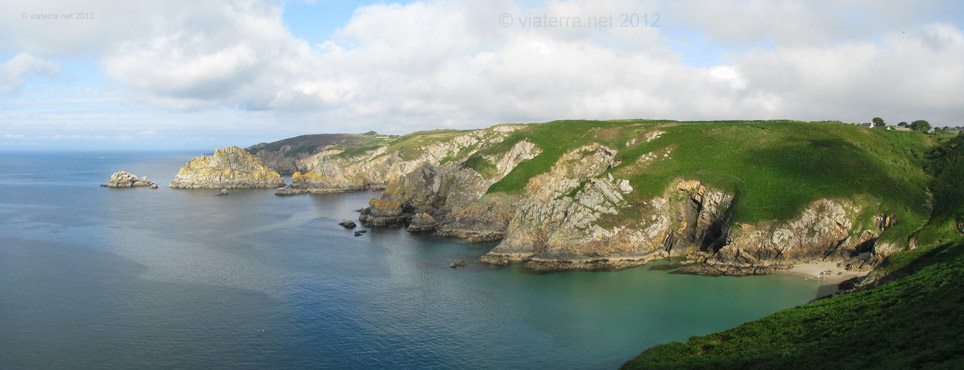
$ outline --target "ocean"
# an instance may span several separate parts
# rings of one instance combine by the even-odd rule
[[[642,267],[612,272],[529,273],[516,266],[496,267],[478,264],[477,259],[496,243],[472,243],[409,233],[401,229],[373,229],[357,238],[337,222],[357,218],[357,210],[378,192],[278,197],[270,190],[232,190],[228,196],[217,196],[217,190],[174,190],[166,187],[182,165],[198,153],[0,153],[0,369],[136,369],[449,368],[511,369],[615,368],[650,346],[726,329],[814,299],[820,289],[819,282],[785,274],[744,277],[709,277],[674,274]],[[162,188],[110,189],[98,187],[119,169],[156,181]],[[464,259],[469,266],[453,270],[448,264]]]

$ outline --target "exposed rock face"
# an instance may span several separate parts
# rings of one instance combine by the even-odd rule
[[[404,212],[402,203],[372,198],[369,202],[370,206],[362,210],[359,219],[362,224],[369,227],[382,226],[402,226],[410,219],[411,215]]]
[[[513,201],[518,197],[503,194],[491,197],[484,196],[489,187],[500,180],[521,162],[535,157],[542,151],[527,140],[516,143],[507,153],[487,159],[497,168],[492,177],[487,178],[472,169],[464,167],[457,163],[448,163],[436,167],[427,163],[415,170],[393,181],[383,193],[381,199],[371,199],[369,207],[362,211],[361,222],[366,226],[409,225],[414,230],[434,229],[437,235],[463,238],[473,242],[498,240],[504,237],[506,228],[514,213]],[[425,214],[417,219],[412,218],[417,214]]]
[[[246,151],[260,158],[265,165],[284,175],[290,175],[298,171],[304,172],[309,170],[297,163],[301,160],[333,146],[348,146],[361,145],[375,140],[389,138],[386,136],[373,134],[369,135],[349,134],[315,134],[311,135],[303,135],[270,143],[260,143],[247,148]]]
[[[150,187],[156,190],[157,185],[149,180],[145,177],[137,177],[136,175],[123,171],[118,171],[111,176],[107,184],[101,185],[110,188],[119,188],[142,187]]]
[[[200,157],[192,159],[179,172],[170,185],[171,188],[197,189],[202,188],[223,188],[227,189],[236,188],[277,188],[286,185],[278,173],[263,165],[260,159],[253,156],[241,148],[233,146],[216,150],[212,157]]]
[[[855,202],[841,199],[820,199],[808,206],[798,217],[788,221],[747,224],[732,223],[731,214],[735,195],[692,180],[677,180],[660,196],[643,201],[630,200],[634,190],[627,179],[621,179],[606,171],[616,165],[616,149],[595,143],[564,153],[549,171],[531,178],[522,194],[485,194],[487,189],[522,161],[538,154],[540,149],[522,140],[512,149],[498,158],[488,158],[497,168],[498,176],[488,178],[455,162],[434,166],[427,163],[390,183],[380,199],[371,199],[369,208],[363,209],[362,223],[371,226],[408,226],[411,231],[433,229],[437,235],[460,237],[475,241],[503,240],[479,260],[498,265],[521,261],[528,270],[581,270],[617,269],[641,265],[657,259],[682,256],[688,265],[682,272],[733,275],[762,274],[789,267],[793,263],[824,259],[844,262],[858,268],[871,265],[892,251],[886,243],[875,243],[880,234],[895,222],[885,215],[876,215],[873,223],[863,224],[858,221],[863,211]],[[672,153],[668,149],[657,153],[663,159]]]
[[[470,155],[483,146],[500,142],[510,133],[522,127],[521,125],[501,125],[484,129],[472,131],[449,140],[435,142],[419,148],[419,154],[413,158],[406,158],[398,151],[391,151],[385,146],[354,157],[345,157],[342,150],[326,150],[304,159],[298,161],[298,168],[308,168],[308,172],[295,172],[292,176],[292,188],[304,189],[312,193],[326,193],[384,189],[393,180],[398,179],[414,171],[425,164],[433,167],[441,165],[444,160],[459,156],[464,157]],[[498,165],[505,168],[506,164]]]
[[[422,212],[417,214],[411,219],[410,223],[406,229],[411,232],[415,232],[434,231],[438,227],[438,223],[436,219],[430,215],[426,213]]]

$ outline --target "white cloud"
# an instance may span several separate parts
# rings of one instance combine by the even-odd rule
[[[24,135],[20,134],[12,134],[6,133],[8,134],[4,134],[4,138],[13,139],[24,139],[25,137]]]
[[[18,90],[26,81],[28,74],[57,75],[60,71],[60,66],[58,63],[24,53],[19,53],[8,60],[0,64],[0,95],[7,95],[12,94]]]
[[[0,28],[0,51],[24,51],[40,56],[90,54],[100,60],[108,77],[122,85],[128,108],[142,112],[104,118],[100,112],[50,112],[38,124],[48,128],[126,127],[139,138],[195,127],[256,130],[361,131],[372,129],[397,133],[441,127],[480,127],[502,122],[527,122],[569,118],[611,119],[624,118],[720,119],[773,118],[865,120],[875,115],[953,123],[964,116],[964,108],[956,100],[964,94],[964,37],[958,25],[933,21],[935,10],[958,5],[944,0],[931,7],[905,3],[878,2],[689,0],[678,3],[633,0],[516,2],[432,1],[361,6],[329,40],[315,46],[297,38],[284,26],[282,4],[244,0],[221,2],[176,0],[165,7],[146,2],[90,3],[91,8],[104,14],[103,22],[72,26],[59,23],[3,22]],[[593,17],[660,12],[662,27],[520,27],[519,16]],[[727,47],[719,65],[701,68],[685,65],[682,51],[674,48],[674,32],[701,34],[709,43]],[[52,67],[35,56],[35,67],[0,79],[0,91],[15,91],[29,73],[48,73]],[[130,101],[145,102],[169,113],[159,115]],[[515,24],[506,28],[499,20],[503,12],[512,15]],[[16,14],[26,5],[1,5]],[[49,9],[68,3],[49,2]]]

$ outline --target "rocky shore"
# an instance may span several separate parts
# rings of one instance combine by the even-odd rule
[[[413,232],[428,232],[475,241],[501,241],[498,245],[480,258],[481,262],[491,264],[523,263],[526,269],[541,271],[578,270],[613,270],[643,265],[659,259],[680,258],[687,262],[680,272],[707,275],[760,275],[790,269],[793,265],[813,261],[831,261],[859,272],[870,269],[888,252],[889,245],[875,242],[895,222],[889,214],[869,214],[857,203],[848,199],[820,199],[807,206],[800,215],[789,220],[752,223],[733,222],[733,207],[737,194],[710,186],[698,180],[677,178],[660,196],[639,200],[627,178],[608,170],[618,165],[619,148],[593,143],[565,152],[548,171],[530,178],[521,194],[499,193],[486,195],[486,190],[522,162],[538,155],[542,150],[528,141],[521,141],[502,153],[486,159],[498,171],[487,176],[470,167],[451,162],[438,165],[427,163],[390,181],[381,199],[371,199],[359,218],[362,224],[372,227],[404,227]],[[669,156],[668,150],[652,156],[642,156],[641,162]],[[655,130],[641,139],[652,140],[662,135]]]
[[[321,152],[297,160],[291,186],[284,187],[279,174],[266,167],[259,159],[236,147],[220,149],[211,157],[193,158],[172,181],[171,188],[278,188],[276,196],[346,192],[384,189],[380,198],[371,198],[357,219],[366,227],[405,227],[408,231],[460,238],[473,242],[500,241],[496,246],[478,260],[495,266],[521,262],[526,269],[540,271],[579,270],[614,270],[643,265],[656,260],[671,258],[681,261],[677,272],[706,275],[756,275],[791,269],[806,262],[832,263],[851,273],[866,272],[900,247],[893,241],[879,240],[898,222],[894,214],[863,195],[814,197],[799,203],[795,214],[747,220],[735,211],[741,195],[735,188],[718,187],[695,176],[664,176],[655,187],[640,180],[653,165],[671,164],[678,144],[664,143],[668,128],[656,125],[616,127],[620,130],[636,127],[634,133],[616,141],[622,131],[589,131],[593,138],[576,144],[564,142],[558,147],[539,147],[524,125],[501,125],[475,131],[432,131],[354,148],[334,145],[320,147]],[[780,193],[774,193],[772,202],[780,202]]]
[[[184,189],[228,189],[251,188],[279,188],[285,186],[280,174],[264,165],[261,160],[238,147],[233,146],[216,150],[213,156],[209,157],[202,156],[191,160],[180,170],[170,185],[171,188]]]
[[[101,185],[102,187],[115,188],[149,187],[153,189],[157,189],[158,185],[150,181],[145,177],[140,177],[125,171],[119,171],[112,174],[108,182]]]

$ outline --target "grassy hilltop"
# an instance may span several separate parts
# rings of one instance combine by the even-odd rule
[[[923,170],[923,155],[934,142],[929,136],[916,132],[898,132],[864,128],[837,122],[745,121],[685,122],[636,120],[632,121],[559,121],[532,125],[514,132],[503,142],[481,150],[466,160],[466,165],[484,174],[493,172],[490,163],[482,160],[485,156],[509,150],[518,141],[529,140],[543,150],[540,155],[519,165],[508,175],[490,188],[489,192],[520,192],[531,177],[549,170],[562,154],[582,145],[598,142],[618,151],[616,159],[622,163],[608,171],[622,178],[628,178],[635,190],[630,201],[642,201],[658,195],[676,178],[697,179],[715,187],[735,192],[738,197],[733,211],[734,221],[746,223],[774,220],[787,220],[797,215],[809,204],[821,198],[838,198],[851,199],[866,207],[895,215],[900,222],[882,236],[882,240],[905,244],[909,236],[925,223],[929,214],[927,189],[929,178]],[[656,159],[640,164],[640,157],[656,153]],[[645,138],[655,132],[662,133],[648,142]]]
[[[945,137],[922,156],[922,164],[929,177],[929,188],[933,195],[933,210],[925,226],[914,235],[920,242],[919,248],[890,255],[870,276],[880,278],[880,286],[855,293],[830,298],[782,311],[762,319],[744,324],[736,328],[705,336],[693,337],[684,343],[676,342],[652,347],[623,366],[627,369],[717,369],[870,368],[939,368],[964,369],[964,332],[960,331],[964,316],[964,240],[961,236],[964,211],[964,136]]]

